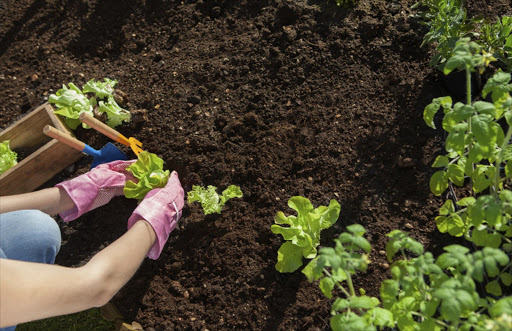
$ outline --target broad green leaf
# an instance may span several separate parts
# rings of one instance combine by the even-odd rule
[[[450,164],[448,167],[446,172],[449,180],[453,182],[455,185],[459,186],[463,186],[464,182],[464,169],[458,165],[456,164]]]
[[[380,327],[392,327],[395,325],[393,315],[389,310],[378,307],[368,310],[364,316],[368,324]]]
[[[434,173],[430,179],[430,188],[433,194],[437,196],[441,195],[448,187],[448,177],[445,171],[438,171]]]
[[[503,296],[502,295],[502,290],[497,280],[494,280],[486,284],[485,288],[487,293],[489,293],[497,297]]]
[[[436,129],[434,122],[434,117],[437,112],[441,106],[445,107],[446,108],[451,107],[451,105],[452,101],[450,97],[439,97],[441,98],[437,98],[433,99],[432,103],[425,107],[423,115],[424,120],[427,125],[435,129]]]
[[[500,275],[500,278],[503,283],[505,286],[509,286],[512,285],[512,275],[510,273],[506,272],[504,272],[504,273]]]
[[[342,314],[338,314],[334,316],[330,320],[330,325],[333,331],[362,331],[360,330],[376,331],[375,327],[367,324],[367,323],[363,317],[359,316],[352,312],[347,312]]]
[[[446,139],[445,147],[447,152],[457,152],[460,156],[464,155],[465,151],[465,141],[466,131],[461,129],[455,130],[455,128],[451,131]]]
[[[474,197],[465,197],[461,199],[455,203],[460,206],[465,207],[475,204],[476,200]]]
[[[480,230],[478,230],[474,229],[471,234],[471,238],[474,243],[478,246],[484,246],[494,248],[498,248],[501,244],[501,237],[499,234],[493,233],[488,233],[486,229]]]
[[[441,207],[439,211],[439,214],[442,215],[449,215],[455,212],[454,203],[453,205],[453,200],[449,199],[445,201],[445,202]]]
[[[436,216],[435,221],[439,231],[442,233],[448,232],[450,235],[458,237],[463,236],[465,231],[465,224],[461,217],[457,214],[453,214],[448,216]]]
[[[512,296],[508,296],[499,300],[489,309],[489,313],[492,318],[496,318],[504,314],[510,314],[512,311]]]
[[[478,143],[481,147],[484,155],[488,155],[488,154],[495,146],[497,139],[498,132],[497,127],[493,124],[492,119],[489,115],[483,114],[472,116],[472,126],[473,132],[476,138]]]
[[[319,283],[319,287],[322,292],[328,299],[332,299],[332,289],[333,291],[335,285],[334,281],[331,278],[325,277],[321,279]]]
[[[490,115],[494,118],[496,118],[496,109],[493,103],[482,101],[477,101],[473,103],[474,108],[478,113],[482,114],[486,114]]]
[[[448,157],[441,155],[437,156],[437,157],[432,165],[432,167],[437,168],[441,167],[445,167],[448,166],[449,162],[449,161]]]
[[[293,272],[302,266],[303,262],[302,261],[303,256],[301,248],[296,245],[292,244],[291,242],[287,241],[281,245],[278,251],[278,261],[275,266],[276,270],[282,273],[287,272]]]

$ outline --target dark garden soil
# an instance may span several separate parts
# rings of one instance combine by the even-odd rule
[[[389,276],[385,257],[381,254],[391,229],[405,230],[436,254],[454,238],[438,233],[433,221],[443,197],[433,197],[428,186],[433,158],[443,149],[443,134],[424,125],[421,112],[432,99],[448,93],[439,74],[428,66],[433,51],[419,46],[426,31],[411,15],[413,0],[361,0],[354,9],[342,9],[330,3],[297,1],[147,0],[107,1],[11,0],[0,3],[0,128],[4,128],[46,100],[48,95],[71,81],[81,87],[88,79],[115,78],[129,97],[128,109],[146,109],[147,116],[118,128],[125,136],[134,136],[144,143],[144,148],[164,158],[167,168],[178,170],[186,192],[194,184],[219,186],[240,185],[245,197],[229,201],[221,215],[205,217],[197,204],[185,206],[183,218],[157,261],[147,259],[130,282],[112,299],[129,321],[136,320],[148,330],[321,330],[328,328],[330,302],[299,272],[281,275],[274,268],[282,238],[271,233],[270,226],[277,211],[292,212],[286,201],[295,194],[309,198],[315,206],[328,204],[334,198],[342,205],[339,223],[322,234],[322,245],[329,245],[349,224],[362,223],[373,246],[370,269],[356,277],[355,286],[365,288],[370,295],[377,296],[381,281]],[[124,233],[127,219],[137,204],[120,197],[70,224],[61,224],[63,243],[57,263],[67,266],[78,266]],[[466,1],[471,15],[512,15],[510,0]],[[91,160],[87,156],[45,186],[86,172]],[[109,140],[93,131],[78,129],[77,136],[99,149]]]

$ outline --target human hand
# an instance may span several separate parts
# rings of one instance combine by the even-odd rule
[[[99,165],[93,169],[86,173],[70,180],[58,184],[55,186],[64,189],[74,203],[76,207],[62,212],[59,214],[65,222],[71,221],[89,211],[104,205],[110,201],[113,197],[122,195],[125,182],[128,180],[137,181],[126,168],[137,160],[131,160],[129,161],[115,161]]]
[[[134,211],[128,221],[128,230],[139,220],[144,220],[151,225],[157,237],[155,243],[148,253],[148,257],[155,260],[159,257],[168,238],[170,233],[175,227],[181,215],[181,212],[184,205],[184,191],[179,180],[177,172],[173,171],[170,176],[167,185],[163,188],[159,188],[151,190],[140,203]]]

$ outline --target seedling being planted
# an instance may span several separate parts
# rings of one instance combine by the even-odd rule
[[[163,188],[167,184],[169,177],[169,170],[163,170],[163,160],[155,154],[144,151],[138,155],[138,160],[126,169],[139,181],[136,183],[130,180],[126,181],[123,192],[126,197],[141,200],[145,197],[145,195],[155,188]]]
[[[274,220],[276,224],[271,226],[271,231],[276,234],[281,234],[286,241],[278,250],[278,261],[275,267],[280,273],[289,272],[293,272],[302,266],[303,262],[303,258],[312,259],[317,256],[317,247],[320,242],[320,232],[330,227],[337,221],[340,211],[340,206],[337,201],[331,200],[329,206],[319,206],[316,210],[308,199],[300,196],[294,196],[288,200],[288,206],[296,211],[298,215],[285,216],[283,212],[277,212]]]
[[[220,197],[216,191],[217,187],[210,185],[206,188],[199,186],[194,185],[191,191],[188,192],[188,204],[196,201],[200,203],[203,209],[204,214],[206,215],[215,213],[220,214],[224,205],[229,199],[234,198],[241,198],[243,194],[239,186],[233,185],[228,186],[222,193]]]

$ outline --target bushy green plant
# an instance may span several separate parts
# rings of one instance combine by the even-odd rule
[[[421,8],[416,17],[420,18],[421,24],[425,25],[429,30],[424,37],[421,47],[425,45],[433,45],[436,49],[436,53],[431,60],[430,65],[437,68],[442,71],[445,63],[451,56],[456,43],[460,38],[473,36],[476,20],[469,20],[465,9],[462,0],[419,0],[412,8]]]
[[[508,72],[512,69],[512,17],[504,16],[500,19],[497,19],[496,22],[485,21],[480,28],[481,31],[479,39],[484,50],[490,53],[497,59],[503,62]]]
[[[510,312],[512,308],[512,297],[504,297],[497,300],[490,296],[481,297],[476,289],[477,285],[491,279],[486,285],[487,292],[497,296],[501,296],[498,279],[505,283],[510,281],[510,259],[505,253],[498,249],[488,247],[471,254],[468,248],[458,245],[451,245],[444,248],[445,252],[435,259],[430,252],[424,252],[423,245],[397,229],[387,234],[390,239],[386,246],[386,256],[391,264],[390,269],[392,278],[384,281],[380,288],[380,299],[367,296],[363,288],[356,292],[352,280],[352,275],[366,271],[370,258],[371,246],[364,237],[365,229],[360,225],[355,224],[347,227],[348,232],[343,232],[335,242],[335,248],[326,247],[320,249],[318,257],[313,260],[302,270],[310,282],[317,281],[322,292],[329,300],[337,296],[332,303],[330,325],[334,331],[352,331],[394,328],[402,330],[504,330],[510,319]],[[410,252],[417,257],[409,258]]]
[[[439,109],[443,108],[444,115],[442,121],[443,129],[448,132],[445,146],[447,154],[438,156],[434,162],[433,167],[442,168],[433,174],[430,181],[431,192],[439,196],[451,185],[463,186],[467,177],[474,194],[456,201],[447,200],[441,209],[436,221],[439,230],[455,236],[464,236],[479,246],[498,247],[502,245],[508,251],[512,251],[512,192],[504,185],[512,176],[512,147],[510,143],[512,135],[512,98],[510,94],[512,88],[510,73],[498,72],[490,78],[484,87],[482,96],[491,95],[492,102],[484,101],[472,102],[470,72],[476,68],[482,68],[489,60],[488,55],[482,54],[480,46],[463,38],[458,42],[453,55],[447,62],[444,71],[448,73],[455,69],[465,70],[467,74],[467,99],[465,104],[460,102],[453,104],[450,97],[437,98],[425,108],[424,117],[427,124],[435,129],[434,116]],[[508,127],[506,135],[501,124],[504,120]]]

